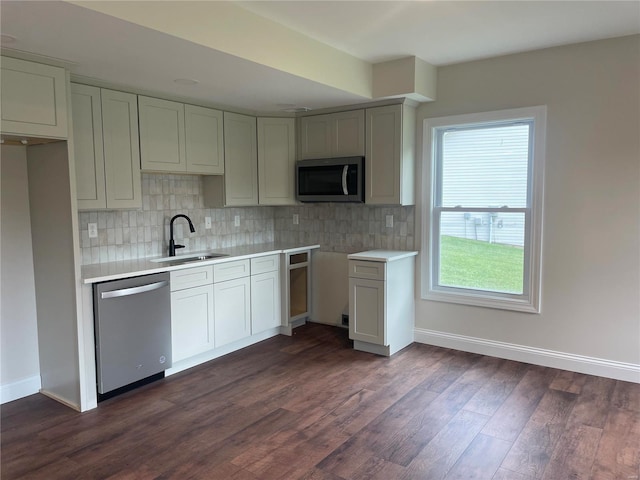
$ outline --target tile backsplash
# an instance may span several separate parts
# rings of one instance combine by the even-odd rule
[[[359,204],[307,204],[298,206],[278,207],[204,208],[202,177],[194,175],[142,174],[142,192],[143,206],[141,210],[79,211],[79,221],[82,261],[84,265],[131,259],[166,255],[169,241],[169,222],[173,215],[183,213],[190,217],[196,230],[192,235],[184,218],[174,221],[174,240],[186,246],[177,253],[273,242],[319,244],[322,250],[348,253],[375,248],[394,249],[414,249],[414,207],[376,207]],[[98,238],[88,238],[88,223],[98,223]],[[386,215],[393,215],[393,227],[386,227]],[[212,229],[205,229],[205,217],[211,217]],[[234,226],[235,216],[240,216],[240,226]],[[293,222],[294,214],[298,216],[298,225]]]
[[[142,173],[142,210],[79,211],[79,221],[82,261],[83,265],[139,258],[167,255],[169,238],[169,222],[173,215],[183,213],[190,217],[197,232],[191,234],[185,219],[177,219],[174,223],[174,237],[176,243],[185,245],[184,249],[178,250],[178,254],[233,246],[274,242],[274,219],[273,207],[219,208],[215,209],[205,208],[203,202],[202,177],[193,175],[146,174]],[[88,223],[98,223],[98,237],[90,239],[88,235]],[[211,217],[212,224],[211,229],[205,229],[205,217]],[[240,216],[240,226],[234,226],[235,215]]]
[[[325,251],[349,253],[372,249],[414,250],[414,215],[415,207],[384,207],[359,204],[329,204],[321,203],[276,208],[274,212],[275,220],[275,235],[276,241],[305,244],[312,243],[320,244],[321,250]],[[386,227],[386,219],[388,215],[393,215],[393,227]],[[298,215],[299,224],[293,224],[293,214]]]

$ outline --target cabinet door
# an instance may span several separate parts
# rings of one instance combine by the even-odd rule
[[[280,280],[279,271],[272,271],[265,273],[251,276],[251,333],[254,334],[262,332],[266,330],[280,326],[281,319],[280,300]]]
[[[257,118],[258,160],[259,190],[259,205],[296,205],[295,196],[295,119],[287,118]]]
[[[331,115],[318,115],[316,116],[302,117],[300,121],[301,133],[300,131],[301,140],[300,144],[301,148],[300,159],[328,158],[333,156],[333,121]]]
[[[188,173],[212,175],[222,175],[224,171],[223,113],[222,111],[185,104],[184,109],[185,120],[186,158],[186,169]]]
[[[250,277],[245,277],[214,284],[214,329],[215,347],[217,348],[247,337],[251,335],[250,300]]]
[[[385,320],[384,316],[386,301],[386,297],[385,281],[369,280],[357,278],[349,278],[349,286],[350,290],[349,299],[349,335],[350,339],[381,345],[387,345],[385,327]]]
[[[74,157],[75,161],[77,202],[79,209],[106,209],[105,173],[103,149],[102,116],[100,88],[77,84],[71,84],[71,95]]]
[[[415,164],[414,152],[415,138],[415,108],[404,105],[391,105],[389,106],[371,108],[366,110],[366,125],[367,129],[365,177],[366,181],[365,194],[365,203],[370,204],[403,205],[415,205],[414,184],[415,178],[414,174]]]
[[[140,143],[141,165],[142,170],[184,173],[186,172],[185,137],[184,114],[184,104],[154,98],[139,96],[138,101],[140,120]]]
[[[401,135],[402,120],[401,115],[401,105],[394,105],[390,106],[367,109],[367,143],[365,172],[366,184],[365,191],[366,197],[365,202],[371,204],[400,204],[400,167],[402,150]]]
[[[67,138],[67,116],[66,75],[64,69],[2,56],[1,65],[1,127],[2,133],[41,137],[62,138]]]
[[[137,96],[133,94],[101,89],[103,134],[107,208],[137,209],[142,207],[142,202],[140,168],[140,155],[138,137]]]
[[[214,328],[213,285],[208,285],[172,292],[171,295],[172,354],[174,362],[205,352],[214,348]]]
[[[332,157],[365,156],[365,121],[364,110],[357,110],[332,114],[334,122],[333,146]]]
[[[225,185],[225,205],[230,206],[253,206],[258,205],[257,145],[256,132],[256,117],[224,112],[224,135],[225,169],[224,181]]]

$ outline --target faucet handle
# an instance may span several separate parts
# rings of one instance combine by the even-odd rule
[[[181,248],[185,248],[185,246],[183,245],[178,244],[174,245],[174,248],[177,249]]]

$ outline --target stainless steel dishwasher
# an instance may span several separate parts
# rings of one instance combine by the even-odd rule
[[[160,273],[94,284],[94,295],[97,377],[97,389],[99,394],[106,394],[146,379],[164,376],[164,370],[171,367],[171,318],[169,273]]]

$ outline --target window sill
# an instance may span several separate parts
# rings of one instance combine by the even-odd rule
[[[481,307],[515,311],[519,312],[539,314],[540,310],[539,302],[533,302],[529,299],[519,298],[507,298],[497,295],[492,297],[490,293],[474,294],[465,290],[465,293],[438,290],[431,290],[422,294],[421,298],[427,300]]]

